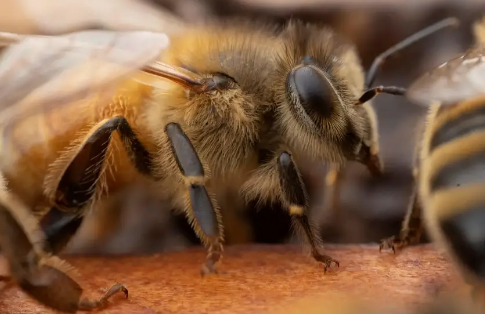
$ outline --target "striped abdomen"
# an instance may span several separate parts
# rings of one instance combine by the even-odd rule
[[[485,97],[482,97],[463,102],[451,107],[441,107],[437,113],[436,117],[429,126],[427,154],[423,161],[424,170],[421,178],[425,193],[425,205],[432,222],[439,230],[440,236],[444,238],[446,244],[462,267],[485,280]]]

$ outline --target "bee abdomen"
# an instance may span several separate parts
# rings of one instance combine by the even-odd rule
[[[472,184],[476,184],[485,183],[485,101],[478,100],[471,103],[464,102],[459,104],[454,108],[449,111],[445,110],[438,114],[436,127],[430,140],[429,152],[433,170],[430,179],[430,192],[434,192],[440,189],[449,189],[455,187],[463,187]]]
[[[432,192],[442,189],[447,189],[474,184],[485,183],[485,149],[477,154],[465,156],[459,159],[442,167],[432,178],[430,187]]]
[[[449,244],[461,262],[463,266],[485,280],[485,202],[477,206],[466,210],[442,220],[441,219],[440,225],[443,233],[448,240]]]
[[[435,131],[430,144],[430,152],[437,148],[474,132],[485,131],[485,102],[483,106],[474,108],[462,114],[450,119]]]
[[[485,281],[485,102],[478,99],[457,104],[452,108],[441,108],[430,127],[429,149],[423,162],[424,175],[421,180],[425,187],[424,195],[428,194],[425,199],[427,210],[433,223],[437,223],[437,233],[442,235],[452,254],[461,266]]]

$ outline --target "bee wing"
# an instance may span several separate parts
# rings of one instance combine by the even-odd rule
[[[3,42],[16,42],[8,47],[0,60],[0,81],[2,85],[0,92],[0,125],[5,125],[13,119],[23,119],[29,115],[39,113],[74,102],[100,90],[106,90],[124,78],[148,64],[158,59],[160,55],[169,45],[169,38],[167,34],[143,31],[116,32],[98,30],[78,32],[60,36],[21,36],[13,34],[3,33],[1,37]]]
[[[424,106],[428,106],[433,102],[438,102],[444,105],[451,105],[465,99],[485,94],[485,45],[478,45],[460,56],[448,61],[420,77],[411,84],[407,91],[407,97],[418,104]]]
[[[61,1],[57,0],[2,0],[2,11],[0,11],[0,31],[27,34],[48,34],[53,35],[91,29],[106,29],[120,31],[147,30],[164,32],[183,25],[182,21],[177,17],[153,3],[143,0],[118,0],[114,1],[82,0]]]

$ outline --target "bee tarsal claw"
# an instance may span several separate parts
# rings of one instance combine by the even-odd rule
[[[324,266],[324,273],[326,273],[328,268],[330,268],[333,262],[338,268],[339,266],[339,261],[335,260],[329,256],[320,254],[316,252],[312,254],[315,260],[323,264]]]

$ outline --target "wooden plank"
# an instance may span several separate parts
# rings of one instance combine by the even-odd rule
[[[289,245],[227,246],[218,275],[202,278],[198,272],[205,256],[205,251],[199,248],[148,256],[85,257],[71,256],[65,258],[79,270],[81,282],[91,296],[101,296],[99,288],[111,286],[114,282],[119,281],[127,285],[130,295],[127,300],[121,295],[113,298],[109,306],[103,310],[102,314],[129,313],[212,313],[268,313],[282,306],[286,308],[308,297],[323,299],[342,296],[346,297],[357,296],[365,300],[389,300],[396,305],[413,306],[434,299],[438,293],[466,287],[450,263],[430,245],[414,247],[395,255],[389,252],[380,253],[375,245],[353,246],[327,246],[327,253],[340,261],[340,268],[332,268],[324,275],[323,268],[302,252],[301,247]],[[24,313],[38,313],[41,306],[29,298],[14,285],[0,291],[0,312],[5,314]],[[47,314],[54,312],[41,310]]]

